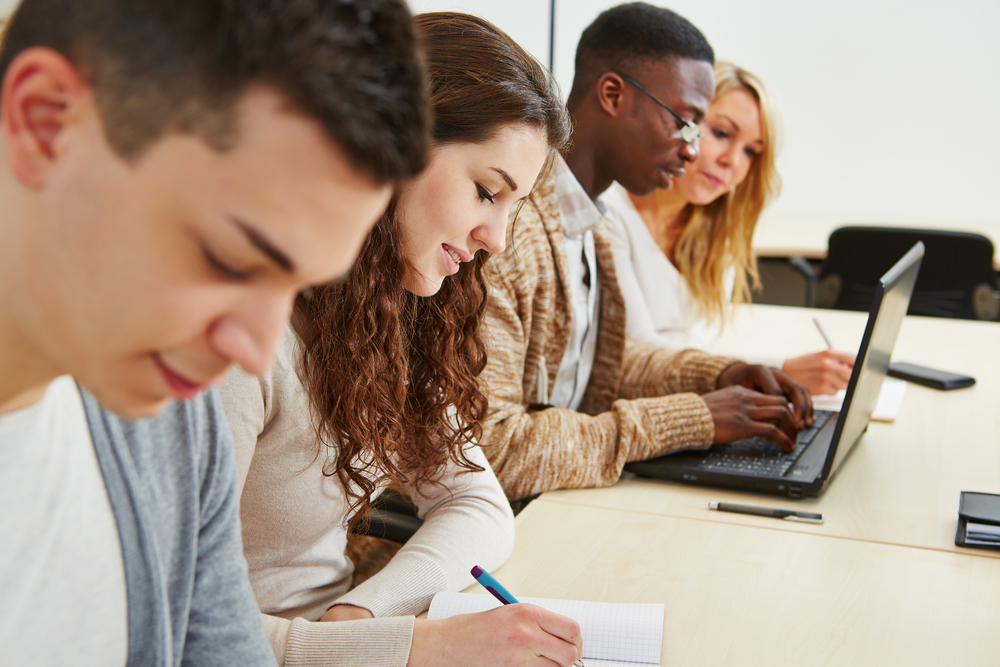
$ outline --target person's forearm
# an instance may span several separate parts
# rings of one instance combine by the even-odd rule
[[[661,396],[685,392],[701,394],[715,390],[719,374],[727,367],[741,360],[735,358],[716,356],[700,350],[692,349],[673,351],[651,348],[628,338],[623,355],[620,394],[622,398],[637,398]]]
[[[390,667],[406,667],[413,636],[414,617],[410,616],[377,619],[330,622],[311,622],[301,618],[291,621],[281,618],[263,615],[264,625],[279,665],[283,667],[354,667],[358,665],[380,664]]]
[[[686,393],[663,397],[616,401],[610,411],[594,416],[566,409],[555,408],[529,413],[523,411],[489,424],[483,442],[494,469],[508,497],[515,500],[553,489],[609,486],[617,482],[627,461],[647,459],[668,452],[709,446],[714,436],[713,422],[706,405],[697,395]]]
[[[405,490],[413,499],[424,524],[381,571],[338,600],[370,609],[377,616],[421,613],[426,609],[433,595],[443,590],[460,590],[473,583],[469,563],[477,564],[488,569],[499,567],[510,556],[514,541],[514,519],[508,502],[481,449],[477,447],[467,447],[466,455],[470,461],[484,468],[481,472],[466,472],[454,463],[449,463],[439,478],[440,486],[428,484],[419,490],[409,487]]]
[[[568,409],[551,408],[531,413],[524,411],[488,425],[483,436],[484,449],[490,458],[494,470],[508,498],[513,501],[553,489],[609,486],[618,480],[629,448],[620,441],[616,416],[610,412],[593,417]]]
[[[462,520],[454,517],[432,519],[425,523],[381,571],[341,597],[335,602],[354,605],[368,609],[377,617],[413,614],[419,614],[427,609],[434,594],[447,590],[459,590],[472,583],[469,563],[495,568],[504,562],[512,549],[513,531],[489,522],[476,523],[481,516],[473,513]]]

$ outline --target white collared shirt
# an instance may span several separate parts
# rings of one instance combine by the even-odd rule
[[[596,349],[600,295],[593,227],[600,223],[604,213],[602,203],[592,201],[563,159],[559,157],[554,165],[556,189],[561,217],[561,225],[565,238],[565,250],[568,263],[573,327],[566,352],[561,362],[549,403],[557,407],[577,409],[582,401],[593,368]]]
[[[715,347],[721,330],[721,322],[708,322],[698,309],[697,302],[685,279],[662,251],[623,187],[615,182],[602,197],[607,206],[605,220],[607,233],[614,253],[618,286],[625,301],[628,333],[633,339],[648,346],[676,350],[696,348],[722,355],[730,354]],[[755,363],[782,368],[785,359],[776,355],[734,355]],[[732,301],[736,271],[731,265],[725,272],[723,286],[726,299]]]

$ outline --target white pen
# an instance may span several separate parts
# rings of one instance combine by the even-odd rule
[[[750,506],[714,501],[709,503],[709,509],[720,511],[753,515],[775,518],[786,520],[820,524],[824,523],[824,516],[820,513],[815,513]]]
[[[834,347],[829,336],[820,322],[817,317],[814,316],[813,319],[814,323],[827,345],[829,350],[834,348]]]

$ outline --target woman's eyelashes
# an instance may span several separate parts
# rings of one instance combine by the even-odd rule
[[[222,260],[210,250],[207,246],[203,246],[202,249],[204,257],[206,261],[218,275],[228,280],[237,281],[244,281],[250,278],[252,272],[236,269]]]
[[[480,200],[486,200],[493,204],[494,200],[493,194],[480,184],[476,182],[476,185]]]
[[[720,140],[727,140],[731,138],[730,132],[722,128],[714,127],[711,131],[714,137]],[[743,151],[748,158],[752,160],[758,157],[760,153],[759,151],[749,146],[745,146]]]

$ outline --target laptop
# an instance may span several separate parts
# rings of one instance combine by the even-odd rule
[[[839,412],[816,411],[816,422],[813,427],[799,432],[795,449],[790,454],[762,437],[741,440],[703,450],[682,452],[628,464],[624,467],[637,475],[703,485],[794,497],[819,496],[826,488],[866,429],[886,375],[892,352],[911,297],[924,252],[924,245],[919,241],[879,280],[854,368]]]

